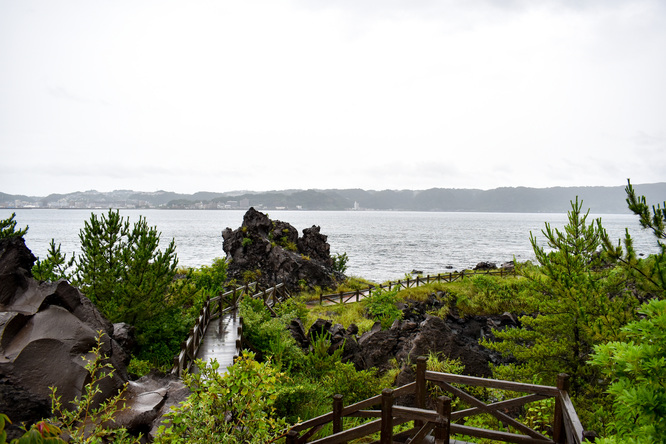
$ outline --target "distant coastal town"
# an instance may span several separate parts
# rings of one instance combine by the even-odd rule
[[[436,188],[425,190],[369,190],[353,189],[256,191],[202,192],[187,194],[160,190],[151,192],[124,190],[101,192],[95,190],[81,191],[65,194],[52,194],[41,197],[0,193],[0,208],[13,209],[109,209],[169,209],[192,210],[246,210],[252,206],[259,211],[282,210],[313,210],[336,211],[372,210],[391,211],[477,212],[566,213],[572,200],[579,198],[592,213],[627,213],[625,186],[599,187],[564,187],[544,188],[508,187],[489,190]],[[666,193],[666,182],[635,185],[636,191],[652,202],[662,202]]]
[[[106,209],[110,208],[119,209],[175,209],[198,210],[245,210],[250,207],[250,203],[249,199],[243,199],[238,201],[232,200],[221,202],[189,202],[172,202],[161,204],[157,204],[144,200],[103,201],[87,200],[75,200],[63,198],[56,201],[32,201],[16,200],[0,202],[0,208],[13,209]]]

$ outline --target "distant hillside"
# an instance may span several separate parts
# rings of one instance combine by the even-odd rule
[[[450,212],[534,212],[566,213],[570,208],[570,201],[577,197],[583,200],[584,208],[589,208],[592,213],[627,213],[624,186],[611,187],[560,187],[548,188],[506,187],[489,190],[436,188],[425,190],[383,190],[379,191],[355,189],[303,190],[288,190],[264,192],[200,192],[193,194],[184,194],[164,191],[146,192],[127,190],[118,190],[110,192],[87,191],[36,197],[0,193],[0,207],[9,208],[39,207],[44,208],[171,208],[194,209],[244,209],[249,206],[261,209],[346,210],[355,208],[361,210],[441,211]],[[666,182],[634,185],[637,192],[646,196],[648,204],[662,204],[666,199]]]

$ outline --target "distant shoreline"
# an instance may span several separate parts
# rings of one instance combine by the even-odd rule
[[[369,191],[357,189],[307,190],[291,190],[264,192],[240,192],[222,193],[202,192],[191,194],[182,194],[164,191],[146,192],[123,190],[108,192],[89,191],[64,194],[54,194],[44,197],[32,197],[0,193],[0,209],[88,209],[92,210],[119,209],[242,210],[252,207],[260,211],[385,211],[523,213],[567,213],[571,207],[570,202],[577,198],[583,201],[583,208],[598,214],[627,214],[625,186],[610,187],[497,188],[492,190],[435,188],[426,190],[397,190]],[[666,196],[666,181],[661,183],[634,185],[637,193],[646,197],[647,204],[661,204]]]

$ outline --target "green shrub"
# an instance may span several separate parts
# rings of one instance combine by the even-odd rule
[[[338,254],[331,255],[333,262],[333,270],[342,274],[346,272],[347,268],[347,264],[349,259],[347,253]]]
[[[381,322],[382,328],[389,328],[396,319],[401,319],[403,315],[402,311],[397,306],[398,298],[397,296],[398,292],[397,288],[392,290],[376,290],[367,298],[362,301],[370,317],[375,320]]]
[[[624,442],[666,442],[666,373],[666,300],[653,300],[642,307],[641,312],[646,318],[628,324],[623,330],[626,335],[626,341],[618,341],[596,346],[591,361],[610,382],[608,392],[614,400],[613,405],[614,420],[611,425],[614,434]]]
[[[184,381],[192,393],[186,400],[167,414],[167,424],[159,427],[155,443],[209,443],[213,440],[218,443],[225,444],[247,443],[255,444],[271,442],[277,439],[287,427],[286,421],[277,415],[275,407],[279,384],[284,375],[268,362],[260,363],[255,360],[252,352],[243,352],[242,356],[223,375],[218,372],[219,364],[214,360],[209,364],[197,360],[198,374],[184,374]]]

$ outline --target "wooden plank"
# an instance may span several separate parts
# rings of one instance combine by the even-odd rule
[[[578,417],[572,402],[567,392],[563,390],[560,395],[562,403],[562,408],[564,415],[565,424],[567,425],[566,429],[570,430],[575,440],[575,444],[579,444],[582,442],[584,429]]]
[[[465,435],[480,438],[494,439],[495,440],[509,443],[522,444],[555,444],[552,440],[548,439],[544,440],[534,438],[525,435],[521,435],[498,431],[477,428],[451,423],[450,427],[452,434]]]
[[[348,406],[343,409],[342,416],[349,416],[350,414],[359,410],[368,408],[381,403],[381,395],[377,395],[377,396],[364,400]]]
[[[412,407],[398,406],[393,406],[392,410],[395,417],[400,418],[411,420],[420,420],[426,422],[435,422],[439,417],[438,413],[432,410],[421,409]]]
[[[381,419],[379,419],[374,421],[364,424],[355,427],[344,431],[338,434],[316,440],[309,443],[311,444],[337,444],[356,439],[378,432],[381,428]]]
[[[504,401],[488,404],[488,407],[498,410],[519,407],[527,403],[550,398],[548,396],[536,394],[529,395]],[[471,408],[457,411],[452,413],[451,420],[454,421],[461,419],[465,417],[472,416],[483,413],[485,412],[477,407],[473,407]]]
[[[329,412],[296,425],[292,429],[296,431],[301,431],[323,424],[325,424],[332,421],[333,417],[333,413]],[[344,413],[344,408],[343,411],[343,416],[347,416]]]
[[[456,383],[500,389],[518,392],[533,393],[554,397],[559,395],[559,390],[555,387],[522,383],[492,379],[438,372],[426,371],[426,380],[439,381],[447,383]]]

